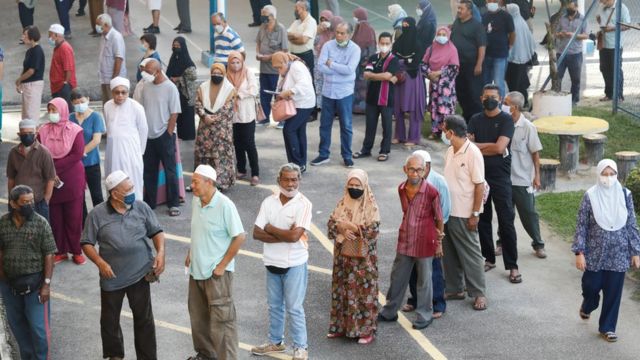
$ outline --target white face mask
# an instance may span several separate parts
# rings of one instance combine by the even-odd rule
[[[141,74],[142,78],[146,81],[144,82],[153,82],[155,80],[155,76],[150,74],[145,71],[142,71]]]
[[[499,7],[498,3],[497,2],[495,3],[487,3],[487,10],[490,12],[494,12],[498,11]]]
[[[610,188],[615,185],[615,184],[618,180],[616,175],[612,175],[608,176],[604,175],[600,175],[599,180],[600,184],[606,188]]]
[[[419,18],[420,17],[423,15],[423,10],[419,8],[416,8],[416,14]]]
[[[385,54],[389,52],[390,50],[390,46],[386,45],[387,46],[379,46],[379,50],[381,53],[385,53]]]
[[[58,123],[60,120],[60,114],[58,113],[49,113],[48,116],[50,122],[53,123]]]
[[[353,17],[353,20],[355,24],[358,24],[360,20],[356,17]]]
[[[451,141],[446,137],[446,133],[447,132],[443,131],[441,133],[441,139],[446,146],[451,146]]]
[[[286,197],[288,198],[292,198],[296,196],[297,195],[299,191],[297,188],[293,190],[290,191],[283,188],[284,187],[279,186],[279,189],[282,194]]]
[[[320,23],[324,26],[325,29],[330,29],[331,25],[332,24],[328,21],[324,21]]]
[[[442,45],[446,44],[449,40],[448,40],[447,36],[436,36],[435,41]]]
[[[510,106],[504,105],[504,103],[501,107],[502,112],[504,112],[508,114],[511,114],[511,110]]]
[[[216,33],[220,34],[224,31],[224,27],[221,25],[216,25],[214,28]]]

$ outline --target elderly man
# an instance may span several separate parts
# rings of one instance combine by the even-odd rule
[[[74,50],[70,44],[64,39],[64,27],[59,24],[52,24],[48,30],[49,39],[52,40],[55,46],[53,52],[51,63],[49,76],[51,93],[53,98],[58,97],[64,98],[72,112],[73,106],[71,102],[71,91],[77,87]]]
[[[465,287],[469,295],[475,298],[473,308],[480,311],[488,308],[485,293],[485,276],[483,268],[483,260],[478,235],[478,223],[482,205],[485,188],[484,174],[485,170],[482,154],[476,145],[467,138],[467,128],[465,120],[459,116],[449,116],[445,118],[443,133],[450,145],[446,153],[444,175],[450,191],[451,205],[450,215],[447,224],[447,233],[444,238],[443,247],[444,256],[443,263],[446,285],[445,296],[447,300],[465,300]]]
[[[9,325],[18,344],[21,359],[48,359],[49,354],[50,318],[50,285],[53,272],[56,247],[51,228],[46,219],[34,212],[34,194],[32,189],[25,185],[18,185],[9,192],[10,212],[0,218],[0,289]]]
[[[532,239],[531,245],[537,258],[547,258],[544,248],[545,244],[541,238],[539,224],[539,217],[535,207],[535,200],[534,191],[540,187],[540,153],[542,146],[536,128],[522,113],[524,105],[524,96],[518,92],[509,92],[505,98],[503,107],[503,111],[510,114],[515,125],[513,138],[511,143],[512,155],[511,171],[512,193],[513,203],[517,209],[522,224],[526,231]]]
[[[152,58],[146,65],[142,75],[145,80],[145,84],[142,90],[142,105],[144,109],[148,125],[147,143],[143,158],[144,162],[144,201],[154,210],[156,206],[158,177],[158,168],[161,161],[165,170],[167,189],[167,202],[170,216],[180,216],[179,201],[178,180],[176,170],[176,135],[175,130],[178,113],[181,113],[180,96],[176,85],[166,77],[162,71],[160,62]]]
[[[425,162],[425,174],[424,179],[434,186],[438,192],[443,217],[443,221],[446,237],[446,226],[449,216],[451,203],[449,191],[445,178],[434,170],[431,165],[431,156],[426,150],[417,150],[411,155],[417,155],[422,157]],[[436,319],[441,317],[446,310],[446,300],[444,294],[445,289],[441,258],[434,256],[432,266],[433,300],[433,318]],[[408,298],[407,302],[402,308],[402,312],[410,312],[414,310],[417,304],[417,267],[414,265],[409,282],[409,288],[411,296]]]
[[[12,148],[8,155],[6,171],[7,179],[7,188],[8,192],[17,185],[27,185],[32,189],[34,200],[35,211],[49,221],[49,208],[48,204],[53,192],[54,182],[56,176],[54,164],[52,157],[48,149],[40,144],[36,137],[36,133],[37,121],[29,119],[25,119],[19,122],[19,131],[20,143]]]
[[[109,195],[108,200],[98,205],[88,214],[81,242],[84,253],[98,268],[100,277],[101,299],[101,313],[100,324],[103,352],[102,357],[121,360],[125,357],[120,318],[123,299],[126,296],[133,315],[136,358],[141,359],[157,359],[155,329],[149,284],[158,280],[164,269],[165,258],[164,235],[153,211],[143,202],[135,199],[134,184],[123,171],[118,170],[110,174],[104,181]],[[155,257],[149,243],[151,238],[156,252]],[[99,252],[94,248],[99,244]]]
[[[104,106],[104,115],[107,132],[107,141],[105,153],[105,173],[109,174],[119,169],[126,173],[134,184],[135,198],[143,201],[143,172],[144,168],[143,157],[147,143],[148,127],[144,108],[136,101],[128,97],[130,85],[129,80],[117,76],[110,83],[113,99],[108,101]]]
[[[234,203],[226,196],[216,189],[217,172],[210,165],[199,165],[194,172],[191,187],[194,195],[192,209],[191,234],[191,247],[185,261],[190,273],[188,303],[194,349],[198,353],[189,360],[231,360],[237,358],[238,344],[235,310],[232,294],[233,273],[235,269],[235,262],[234,258],[245,240],[245,234],[240,217]]]
[[[268,343],[250,349],[252,353],[259,356],[286,351],[284,342],[285,310],[289,317],[289,333],[292,338],[294,349],[293,360],[304,360],[308,359],[306,319],[303,305],[307,287],[307,262],[309,257],[306,230],[311,230],[312,204],[299,190],[301,171],[298,165],[290,163],[280,167],[278,175],[279,192],[269,196],[262,203],[253,230],[253,238],[264,243],[264,263],[267,269],[267,293],[269,309],[269,326]]]
[[[99,54],[99,77],[101,82],[102,98],[103,106],[111,97],[110,81],[114,78],[119,76],[125,78],[127,74],[125,62],[125,44],[122,34],[113,28],[111,16],[107,14],[100,14],[96,21],[96,31],[102,35]]]
[[[331,131],[335,114],[338,114],[340,125],[341,155],[345,167],[350,168],[354,166],[351,149],[352,139],[352,116],[353,96],[357,66],[359,65],[361,51],[359,46],[350,40],[353,30],[351,24],[343,22],[336,27],[334,40],[328,41],[322,48],[318,61],[319,70],[323,75],[322,100],[322,107],[319,131],[320,135],[319,154],[317,158],[311,161],[311,165],[317,166],[330,162]]]
[[[514,226],[515,214],[513,206],[511,176],[511,149],[510,144],[514,134],[514,124],[510,114],[502,112],[498,105],[502,101],[498,86],[492,84],[484,85],[482,100],[484,111],[475,115],[470,119],[468,127],[469,137],[477,146],[481,150],[484,160],[486,179],[490,189],[478,227],[483,256],[486,258],[485,272],[495,268],[496,257],[493,239],[492,223],[493,217],[492,202],[497,213],[499,232],[505,269],[509,271],[509,282],[516,284],[522,282],[522,277],[518,269],[517,235]]]
[[[244,45],[238,33],[236,32],[229,26],[223,13],[220,12],[212,14],[211,18],[211,22],[214,28],[215,35],[214,38],[214,49],[211,50],[214,52],[214,62],[224,64],[226,67],[228,58],[230,51],[237,51],[243,54],[245,53]]]
[[[291,53],[303,60],[309,69],[312,77],[314,76],[314,59],[313,48],[317,30],[317,25],[316,21],[309,12],[309,2],[302,0],[300,0],[295,2],[295,9],[294,14],[296,19],[290,26],[287,31],[288,37],[290,44],[289,49]]]
[[[432,298],[432,265],[433,257],[442,257],[442,247],[441,240],[444,234],[442,213],[437,189],[423,178],[425,174],[426,163],[420,155],[410,155],[406,160],[403,169],[407,177],[406,181],[399,185],[398,190],[404,216],[399,229],[397,250],[391,274],[390,285],[387,295],[387,304],[380,310],[378,321],[396,321],[398,317],[397,312],[402,304],[412,270],[415,266],[417,273],[417,304],[415,308],[416,317],[413,323],[413,329],[423,329],[429,326],[433,321]]]

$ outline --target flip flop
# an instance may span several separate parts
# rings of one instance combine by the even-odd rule
[[[370,157],[371,155],[371,153],[368,153],[356,152],[354,153],[353,153],[352,157],[356,159],[361,158]]]
[[[510,275],[509,277],[509,281],[514,284],[517,284],[522,282],[522,278],[521,274],[517,273],[519,274],[514,275]]]
[[[495,266],[497,265],[487,262],[485,262],[484,269],[485,272],[487,272],[497,267]]]
[[[487,309],[486,297],[477,297],[474,302],[473,307],[474,310],[479,311],[483,311]]]
[[[409,304],[406,304],[402,306],[401,311],[404,312],[411,312],[415,310],[415,308],[414,306]]]
[[[181,212],[179,208],[175,207],[171,207],[169,210],[169,216],[173,217],[180,216],[181,214]]]

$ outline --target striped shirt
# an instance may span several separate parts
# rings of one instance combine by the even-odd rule
[[[406,180],[398,187],[398,191],[403,211],[403,219],[399,229],[398,238],[397,252],[402,255],[421,258],[434,256],[438,244],[437,229],[435,225],[436,220],[443,220],[438,190],[426,181],[422,181],[420,188],[410,201],[407,195],[406,186]]]
[[[222,63],[226,65],[229,54],[232,51],[245,52],[245,50],[241,39],[237,32],[234,31],[231,27],[227,26],[222,33],[218,34],[214,37],[215,51],[215,63]]]

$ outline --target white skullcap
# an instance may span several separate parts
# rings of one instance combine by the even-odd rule
[[[19,122],[19,129],[36,129],[37,127],[37,123],[35,120],[29,119],[24,119]]]
[[[431,161],[431,157],[429,153],[427,151],[423,150],[417,150],[413,152],[412,155],[416,155],[421,157],[425,162],[430,163]]]
[[[129,91],[130,87],[130,82],[127,78],[121,77],[114,77],[110,82],[110,90],[112,90],[117,87],[120,86],[125,86]]]
[[[214,168],[209,165],[200,164],[195,170],[194,173],[208,178],[214,181],[218,180],[217,179],[217,174]]]
[[[64,35],[65,29],[62,25],[58,24],[52,24],[49,29],[50,32],[62,35]]]
[[[117,186],[122,182],[127,179],[128,179],[128,177],[124,172],[120,170],[116,170],[106,177],[105,181],[106,189],[109,191],[116,187]]]

